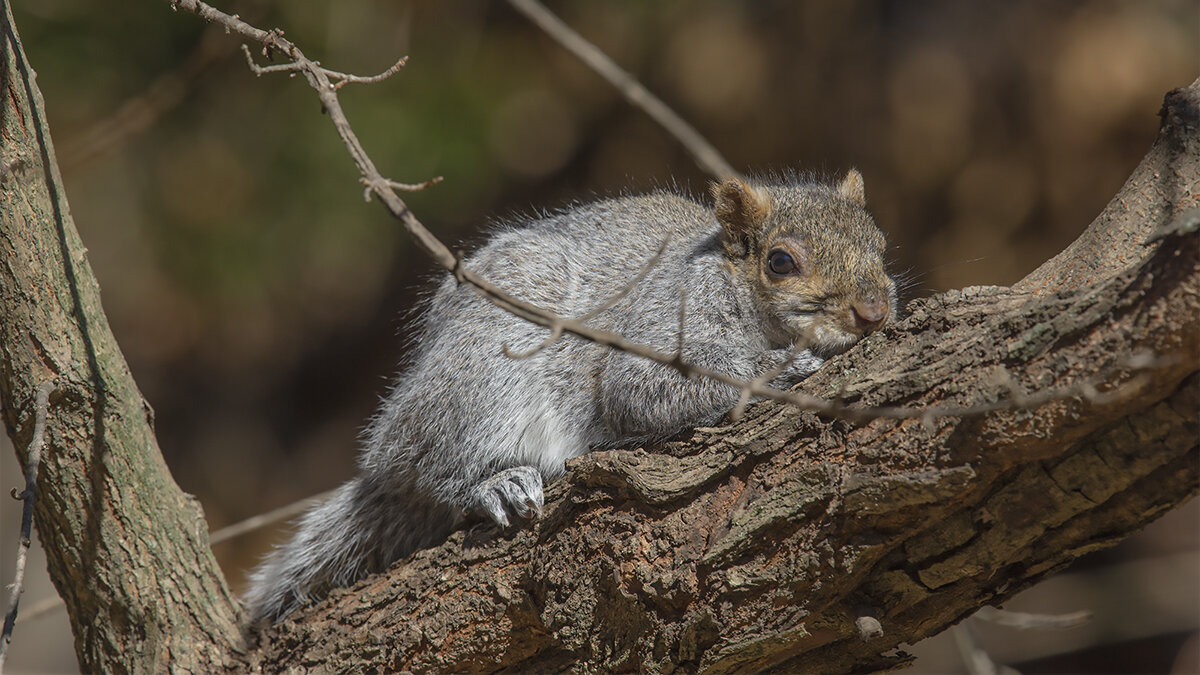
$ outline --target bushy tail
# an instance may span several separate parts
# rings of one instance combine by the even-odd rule
[[[411,492],[403,493],[360,475],[344,485],[327,501],[314,507],[301,518],[298,529],[290,541],[270,554],[252,574],[245,600],[252,625],[275,622],[296,608],[325,597],[331,589],[348,585],[372,573],[382,571],[392,562],[419,548],[438,541],[450,532],[457,518],[446,509],[415,498]]]

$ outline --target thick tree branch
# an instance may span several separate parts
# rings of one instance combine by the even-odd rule
[[[1196,82],[1189,87],[1168,93],[1159,114],[1163,122],[1156,141],[1122,188],[1085,232],[1067,248],[1018,283],[1014,289],[1041,294],[1076,288],[1108,276],[1137,262],[1153,252],[1153,248],[1143,245],[1162,229],[1174,223],[1200,218],[1198,211],[1200,171],[1196,158],[1200,156],[1200,115],[1194,102]]]
[[[734,426],[697,431],[657,449],[596,452],[572,461],[567,479],[552,487],[542,519],[501,535],[481,525],[296,615],[267,633],[251,664],[273,670],[319,663],[330,669],[482,672],[565,669],[838,672],[895,666],[907,658],[893,649],[936,633],[989,603],[997,603],[1094,549],[1108,546],[1195,494],[1200,476],[1195,412],[1200,404],[1200,273],[1197,235],[1188,215],[1200,194],[1200,153],[1161,153],[1161,146],[1196,147],[1200,84],[1168,95],[1162,132],[1146,162],[1161,158],[1154,191],[1134,180],[1118,195],[1140,218],[1099,219],[1084,237],[1122,243],[1128,250],[1090,264],[1095,276],[1035,294],[1023,287],[964,289],[914,303],[908,320],[829,364],[800,386],[813,396],[842,391],[849,402],[869,406],[977,405],[1095,378],[1106,397],[1071,397],[969,418],[834,422],[776,403],[758,405]],[[1058,279],[1085,262],[1068,257],[1035,275]],[[862,615],[877,618],[884,634],[864,641],[856,624]],[[1130,354],[1156,354],[1138,376],[1127,367]],[[1179,222],[1173,233],[1144,245],[1156,228]]]
[[[209,550],[204,518],[197,502],[176,487],[161,457],[153,432],[150,409],[137,389],[100,307],[99,292],[67,206],[39,94],[5,1],[0,70],[5,95],[0,110],[5,161],[19,159],[24,167],[0,179],[0,397],[4,402],[5,424],[24,468],[31,460],[24,451],[32,430],[19,413],[30,408],[40,382],[56,380],[38,479],[35,524],[47,554],[51,577],[68,606],[81,668],[88,672],[161,672],[168,668],[208,672],[230,661],[241,645],[240,612]]]

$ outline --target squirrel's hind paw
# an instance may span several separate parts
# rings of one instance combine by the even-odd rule
[[[528,466],[519,466],[500,471],[474,488],[472,496],[472,508],[488,516],[502,527],[507,527],[510,521],[508,515],[509,510],[524,518],[532,518],[540,514],[544,501],[542,476],[536,468]]]

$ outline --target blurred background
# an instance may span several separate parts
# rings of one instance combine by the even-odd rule
[[[201,500],[214,529],[336,486],[352,474],[358,433],[402,358],[411,307],[436,272],[377,204],[364,204],[357,173],[308,86],[285,75],[254,77],[238,50],[240,42],[161,2],[95,3],[78,0],[13,0],[17,26],[43,93],[73,213],[102,287],[107,315],[141,388],[156,411],[160,444],[178,483]],[[865,174],[869,205],[890,241],[895,270],[913,275],[908,299],[967,285],[1012,284],[1073,240],[1114,194],[1154,139],[1162,95],[1200,75],[1200,7],[1195,0],[955,2],[852,1],[723,3],[681,0],[555,3],[550,7],[696,126],[741,171],[795,168],[831,177],[854,165]],[[279,26],[312,57],[337,70],[374,75],[408,53],[409,65],[383,84],[344,87],[341,98],[364,145],[386,176],[409,183],[444,175],[444,183],[406,198],[421,221],[453,247],[478,242],[489,223],[516,213],[666,184],[703,195],[708,179],[670,136],[503,2],[359,0],[288,2],[221,0],[217,6],[264,27]],[[1009,604],[1030,611],[1096,611],[1092,624],[1072,631],[1034,634],[981,625],[980,641],[996,658],[1028,672],[1199,672],[1200,512],[1193,502],[1114,550],[1103,552]],[[9,672],[67,672],[75,667],[64,614],[19,621],[10,654]],[[229,582],[240,590],[246,570],[287,532],[279,525],[216,546]],[[916,672],[963,672],[952,641],[945,635],[917,646]],[[20,503],[1,500],[0,579],[10,580]],[[22,609],[51,595],[41,556],[34,557]],[[5,490],[20,480],[6,437],[0,455]]]

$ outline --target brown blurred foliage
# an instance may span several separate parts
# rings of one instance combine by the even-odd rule
[[[104,291],[106,311],[141,387],[156,410],[160,441],[179,484],[199,497],[214,528],[334,486],[352,472],[356,434],[403,356],[409,313],[434,271],[378,206],[364,204],[353,166],[307,86],[283,76],[255,78],[237,52],[238,42],[159,2],[109,4],[70,0],[14,0],[17,24],[42,87],[75,218]],[[896,268],[912,279],[909,297],[967,285],[1013,283],[1071,241],[1100,210],[1151,144],[1162,94],[1192,81],[1200,68],[1200,9],[1194,0],[953,2],[848,1],[724,3],[681,0],[651,2],[556,2],[551,8],[691,121],[738,168],[751,173],[793,169],[831,175],[856,165],[866,177],[869,204],[890,240]],[[606,194],[671,185],[702,195],[707,180],[674,141],[588,70],[501,2],[344,0],[329,3],[228,0],[217,4],[263,27],[276,26],[329,68],[372,75],[409,53],[409,65],[387,83],[342,90],[350,119],[384,174],[407,183],[443,174],[445,182],[408,200],[419,217],[448,243],[478,241],[489,221]],[[217,551],[234,586],[278,531],[223,544]],[[123,105],[137,112],[110,119]]]

